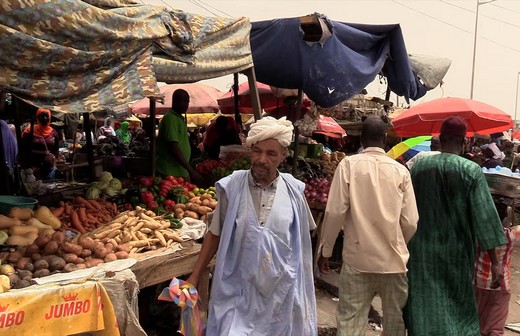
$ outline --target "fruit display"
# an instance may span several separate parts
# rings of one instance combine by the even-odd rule
[[[323,178],[303,179],[306,184],[304,193],[306,198],[308,202],[313,202],[317,203],[326,204],[328,200],[328,195],[330,188],[331,181],[329,179],[322,177]]]
[[[201,175],[206,176],[211,175],[215,180],[215,181],[220,179],[231,174],[236,170],[245,170],[251,168],[250,157],[248,156],[241,156],[227,163],[223,161],[209,160],[198,164],[195,168]]]
[[[330,154],[324,153],[321,156],[321,163],[324,173],[327,178],[332,178],[337,167],[337,166],[342,159],[346,157],[346,154],[343,152],[339,152],[335,151]]]

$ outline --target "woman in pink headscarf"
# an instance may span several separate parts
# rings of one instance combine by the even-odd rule
[[[51,111],[47,109],[39,108],[36,114],[37,123],[34,124],[32,134],[30,125],[22,133],[21,155],[20,159],[23,167],[28,168],[33,168],[36,174],[43,179],[49,177],[49,173],[53,170],[55,163],[54,159],[58,155],[59,145],[59,136],[57,131],[50,126],[51,116]]]

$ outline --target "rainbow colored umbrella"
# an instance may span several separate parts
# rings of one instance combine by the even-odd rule
[[[428,136],[419,136],[407,139],[407,140],[401,142],[393,147],[387,152],[387,156],[392,157],[390,158],[396,159],[401,156],[408,151],[428,140],[431,140],[432,136],[430,135],[426,135]],[[422,150],[417,150],[420,151]]]

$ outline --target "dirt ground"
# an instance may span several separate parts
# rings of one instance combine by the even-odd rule
[[[318,315],[318,322],[320,329],[319,335],[335,335],[335,315],[337,304],[336,298],[322,289],[317,289]],[[509,308],[509,315],[506,323],[513,323],[520,322],[520,244],[514,248],[511,269],[511,285],[512,293]],[[381,335],[381,331],[374,331],[372,326],[367,326],[366,336],[377,336]],[[380,299],[375,297],[373,304],[374,308],[382,313]],[[519,336],[520,334],[506,329],[505,334],[507,336]]]

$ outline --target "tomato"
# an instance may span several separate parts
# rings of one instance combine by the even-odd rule
[[[185,181],[183,177],[177,177],[176,179],[179,184],[182,185]]]
[[[167,180],[173,183],[175,181],[176,181],[174,177],[172,176],[167,176]]]

